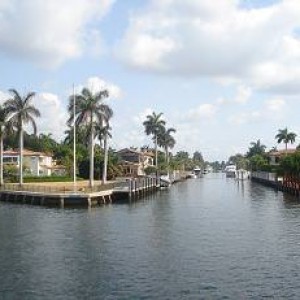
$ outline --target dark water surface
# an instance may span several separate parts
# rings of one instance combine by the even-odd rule
[[[279,192],[251,182],[238,183],[232,179],[227,179],[221,174],[209,174],[205,178],[193,179],[174,185],[170,189],[159,192],[131,205],[113,205],[87,210],[83,209],[64,210],[0,203],[0,299],[265,299],[300,299],[300,202]]]

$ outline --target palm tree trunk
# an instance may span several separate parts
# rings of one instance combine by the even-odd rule
[[[157,135],[155,135],[155,162],[156,170],[158,167],[158,158],[157,143]]]
[[[93,187],[94,185],[94,129],[93,120],[91,120],[91,124],[90,141],[90,166],[89,183],[90,187]]]
[[[167,172],[168,178],[170,178],[170,174],[169,161],[169,156],[168,147],[165,147],[166,162],[167,164]]]
[[[21,120],[20,128],[19,139],[19,152],[20,150],[19,157],[19,185],[22,186],[23,184],[23,121]]]
[[[285,154],[287,157],[287,143],[285,143]]]
[[[3,175],[3,132],[1,132],[0,143],[0,185],[2,186],[4,182]]]
[[[107,134],[105,134],[104,143],[104,166],[102,176],[102,180],[103,184],[105,184],[107,180],[107,175],[108,159],[108,141]]]

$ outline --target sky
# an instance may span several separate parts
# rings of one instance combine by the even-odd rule
[[[224,160],[236,153],[246,153],[250,143],[259,139],[269,148],[277,146],[275,136],[279,129],[287,128],[300,136],[300,0],[294,0],[119,0],[0,0],[0,102],[4,101],[10,97],[8,90],[13,87],[23,94],[34,90],[37,94],[33,102],[40,109],[42,116],[37,122],[39,132],[52,134],[58,140],[62,140],[66,129],[67,105],[74,84],[77,92],[85,86],[93,90],[108,89],[111,97],[106,101],[114,111],[111,146],[115,149],[133,146],[152,145],[152,139],[144,134],[143,122],[148,114],[162,112],[168,127],[176,127],[176,145],[173,151],[201,151],[207,161]],[[300,143],[298,137],[293,148]]]

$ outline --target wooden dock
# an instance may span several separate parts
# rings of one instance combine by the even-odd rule
[[[157,179],[144,177],[146,178],[130,179],[125,179],[108,183],[104,185],[96,185],[92,188],[82,185],[74,188],[71,184],[62,185],[61,183],[56,186],[50,185],[35,185],[25,184],[21,186],[17,184],[5,184],[0,189],[0,201],[16,203],[46,206],[53,207],[74,207],[78,206],[89,207],[122,201],[131,201],[140,198],[148,193],[156,191],[159,187]]]

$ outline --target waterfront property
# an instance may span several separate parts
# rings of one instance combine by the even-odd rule
[[[25,173],[35,176],[65,175],[66,171],[65,167],[57,164],[55,160],[52,159],[52,154],[32,151],[24,148],[23,153],[23,165],[25,168]],[[19,162],[20,154],[19,150],[8,150],[3,152],[3,161],[4,165],[13,165],[19,168],[20,164]]]
[[[138,151],[134,149],[130,148],[126,148],[117,152],[121,160],[120,166],[121,165],[123,171],[123,175],[127,177],[133,177],[144,176],[145,174],[145,169],[148,167],[153,167],[154,165],[154,155],[152,152],[144,151]]]
[[[97,181],[94,187],[89,187],[89,186],[87,181],[77,182],[75,186],[72,182],[66,183],[38,183],[24,184],[21,186],[18,184],[4,184],[0,189],[0,201],[35,205],[63,207],[83,206],[90,207],[122,200],[123,201],[129,201],[137,199],[151,192],[159,190],[160,184],[155,178],[145,177],[144,178],[130,179],[122,179],[104,184],[104,185]]]
[[[292,154],[296,152],[298,150],[294,149],[288,149],[286,150],[282,150],[272,151],[268,153],[269,163],[272,166],[278,166],[280,164],[280,160],[284,157],[289,154]]]

